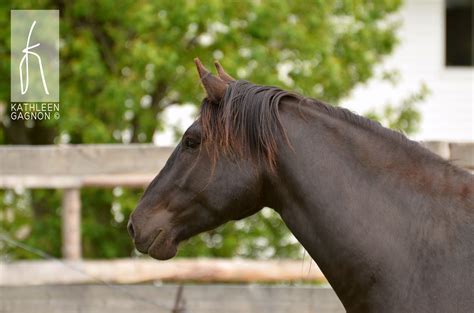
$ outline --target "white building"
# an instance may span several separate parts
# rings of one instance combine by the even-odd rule
[[[380,107],[389,102],[396,104],[410,93],[418,90],[423,81],[431,91],[425,102],[418,105],[422,114],[421,129],[414,139],[425,140],[474,141],[474,86],[472,0],[406,0],[399,14],[403,24],[399,32],[400,43],[394,52],[380,67],[378,73],[385,69],[398,69],[401,74],[400,83],[395,87],[387,82],[374,79],[367,84],[356,88],[350,97],[342,102],[342,105],[361,114],[376,107]]]
[[[419,90],[422,83],[426,84],[431,92],[425,102],[417,104],[422,116],[421,130],[412,138],[417,140],[474,141],[474,85],[472,13],[473,9],[472,0],[406,0],[396,18],[403,22],[398,34],[400,42],[396,49],[378,68],[376,76],[366,84],[356,88],[348,98],[342,101],[341,105],[362,115],[372,109],[381,109],[388,103],[399,104],[400,100]],[[165,131],[154,134],[154,143],[161,145],[171,145],[175,143],[174,128],[185,130],[192,122],[195,109],[191,104],[185,107],[173,106],[164,112],[167,125]],[[401,81],[395,86],[378,78],[382,70],[399,70]],[[461,57],[455,55],[459,50],[459,42],[466,48],[461,50]],[[451,13],[448,23],[446,22],[448,7]],[[465,64],[454,66],[450,63]]]

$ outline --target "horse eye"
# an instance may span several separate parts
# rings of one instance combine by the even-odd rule
[[[194,139],[187,137],[189,138],[185,138],[184,142],[184,146],[187,148],[191,149],[195,149],[199,146],[200,142]]]

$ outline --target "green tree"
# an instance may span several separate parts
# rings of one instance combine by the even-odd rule
[[[189,102],[198,105],[203,96],[192,59],[198,55],[206,64],[218,58],[228,72],[239,78],[265,84],[278,85],[337,105],[357,85],[373,77],[374,66],[393,50],[397,42],[395,32],[398,25],[389,18],[401,7],[401,0],[358,1],[354,0],[303,1],[196,1],[174,0],[146,1],[142,0],[64,1],[14,0],[0,4],[0,75],[9,78],[9,9],[60,9],[61,59],[61,116],[59,120],[29,123],[8,120],[10,84],[0,84],[0,105],[4,107],[0,130],[0,142],[6,144],[105,143],[151,142],[154,133],[163,127],[161,113],[170,105]],[[225,256],[240,255],[254,257],[297,256],[299,248],[275,213],[264,211],[266,216],[259,214],[245,222],[232,223],[190,241],[181,252],[183,256],[206,255]],[[85,257],[113,257],[130,255],[132,247],[125,230],[126,217],[136,204],[140,191],[115,188],[114,192],[94,189],[82,190],[84,208],[83,238]],[[20,224],[30,223],[31,228],[24,240],[42,247],[59,256],[59,229],[58,222],[59,192],[38,190],[25,192],[5,191],[0,219],[6,230],[16,236],[19,228],[6,217],[18,201],[27,198],[30,205],[15,213]],[[416,111],[412,110],[402,117],[411,125],[416,121]],[[9,251],[13,256],[24,257],[15,251]]]

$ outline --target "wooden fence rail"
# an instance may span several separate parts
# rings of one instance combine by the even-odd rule
[[[156,286],[150,285],[116,286],[77,285],[73,286],[0,287],[0,313],[80,313],[84,312],[91,313],[171,313],[175,312],[192,313],[283,313],[291,312],[298,313],[341,313],[346,312],[332,289],[320,287],[302,286],[266,286],[244,285],[185,285],[182,291],[183,306],[184,310],[178,311],[173,309],[178,289],[177,285],[168,285]]]
[[[89,186],[106,188],[118,186],[142,188],[148,184],[164,165],[173,149],[141,144],[132,145],[68,145],[46,146],[0,146],[0,188],[41,188],[64,189],[62,223],[63,257],[72,260],[80,259],[81,255],[80,236],[80,188]],[[472,171],[474,170],[474,143],[425,142],[427,148],[458,165]]]
[[[67,261],[60,262],[52,260],[38,261],[16,261],[12,263],[0,263],[0,286],[15,286],[53,284],[91,284],[103,282],[121,284],[131,284],[156,281],[173,282],[221,282],[230,283],[271,282],[326,282],[325,277],[314,262],[310,265],[307,260],[274,260],[222,259],[195,258],[191,259],[177,259],[158,262],[149,258],[141,259],[87,260]]]

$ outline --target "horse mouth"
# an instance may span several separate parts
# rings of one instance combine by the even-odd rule
[[[171,258],[175,256],[177,252],[177,245],[172,238],[165,230],[161,229],[158,233],[149,247],[146,253],[153,258],[160,260],[166,260]]]
[[[164,230],[160,229],[151,243],[147,250],[148,255],[149,253],[151,248],[159,239],[160,241],[160,235],[164,232],[162,231]]]

